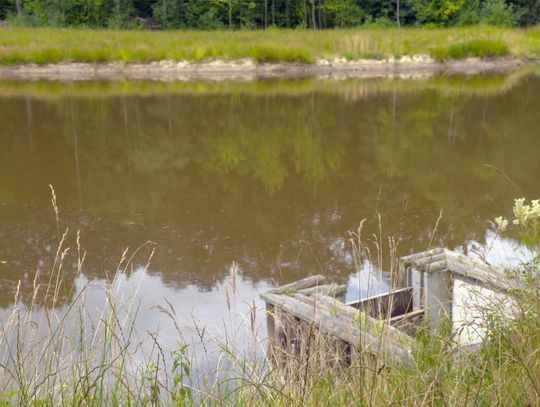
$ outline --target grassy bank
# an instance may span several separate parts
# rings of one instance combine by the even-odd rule
[[[167,59],[178,60],[200,60],[212,58],[232,59],[251,58],[260,62],[299,62],[312,63],[321,58],[372,59],[410,55],[429,55],[441,60],[474,56],[484,57],[509,55],[518,58],[532,58],[540,56],[540,28],[515,29],[478,26],[472,27],[441,29],[414,28],[396,29],[360,29],[315,31],[311,30],[223,31],[168,31],[160,32],[6,27],[0,29],[0,64],[7,65],[30,63],[44,64],[65,61],[90,62],[147,62]]]

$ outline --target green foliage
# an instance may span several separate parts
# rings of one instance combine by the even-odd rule
[[[0,0],[0,20],[5,20],[11,7],[11,1],[9,0]]]
[[[540,199],[532,200],[528,204],[525,198],[514,199],[513,213],[515,218],[512,221],[512,225],[516,230],[520,240],[523,243],[534,253],[538,253],[540,248]],[[509,220],[499,215],[494,221],[498,233],[505,232],[509,225]]]
[[[391,20],[388,17],[384,16],[380,16],[382,17],[378,17],[374,20],[369,21],[367,25],[371,27],[378,28],[389,28],[395,26],[395,22]]]
[[[508,55],[510,51],[508,46],[501,40],[477,39],[461,43],[453,44],[447,46],[434,48],[431,53],[433,57],[439,60],[460,59],[470,57],[477,57],[481,58],[488,57],[498,57]]]
[[[168,0],[162,0],[154,3],[152,9],[154,18],[164,29],[174,29],[181,28],[186,26],[186,18],[185,20],[186,11],[183,2]]]
[[[133,5],[132,0],[113,0],[112,10],[107,21],[108,27],[116,29],[123,28],[130,28],[135,26],[135,22],[132,18],[136,15],[136,11]]]
[[[443,1],[437,0],[414,0],[414,5],[413,7],[416,13],[418,23],[423,24],[431,24],[439,26],[449,25],[453,23],[465,5],[465,0],[447,0]]]
[[[333,26],[342,27],[352,27],[361,25],[365,20],[366,16],[364,10],[353,0],[327,0],[324,4],[324,8],[329,18],[329,23]]]
[[[28,0],[23,2],[23,12],[19,15],[13,12],[9,18],[10,22],[16,25],[45,26],[61,27],[72,26],[102,26],[110,25],[114,18],[123,23],[127,23],[135,11],[128,0],[114,0],[114,3],[110,3],[105,0],[96,0],[88,2],[82,2],[79,0]],[[122,27],[128,25],[117,25]]]
[[[461,26],[465,26],[470,25],[479,24],[481,20],[482,11],[481,0],[471,0],[466,2],[465,6],[461,10],[458,16],[457,15],[456,25]]]
[[[528,26],[536,24],[540,21],[540,0],[508,0],[509,4],[513,5],[518,16],[518,23],[523,26]]]
[[[486,0],[486,1],[482,10],[482,16],[481,21],[486,24],[501,26],[508,26],[508,27],[516,25],[518,18],[513,5],[507,4],[505,0]]]
[[[186,20],[186,26],[201,29],[219,29],[224,27],[224,23],[222,22],[223,12],[223,3],[215,2],[209,2],[206,0],[192,0],[187,3],[185,16]]]
[[[326,0],[316,1],[292,0],[269,0],[265,1],[241,0],[29,0],[21,0],[22,12],[18,14],[15,0],[0,0],[0,20],[8,18],[12,24],[30,26],[53,26],[58,27],[77,26],[123,28],[145,27],[145,22],[140,19],[151,19],[153,25],[157,24],[164,29],[188,28],[211,29],[228,27],[235,28],[266,28],[270,27],[285,28],[297,27],[304,28],[344,28],[365,24],[382,27],[397,26],[398,16],[400,25],[423,25],[427,27],[475,24],[481,22],[488,24],[507,26],[536,24],[540,19],[540,0],[403,0],[399,2],[399,14],[396,1],[383,2],[375,0]]]
[[[14,391],[8,392],[4,391],[0,391],[0,407],[8,407],[13,405],[14,404],[14,400],[18,394],[18,391]]]
[[[190,364],[188,351],[189,345],[187,344],[179,343],[179,348],[173,352],[173,366],[172,364],[173,382],[172,399],[175,406],[182,406],[193,405],[193,397],[191,388],[185,385],[185,381],[191,378],[191,364]]]
[[[467,1],[457,17],[456,24],[461,26],[477,24],[479,23],[496,26],[504,26],[509,27],[517,25],[522,13],[517,10],[515,5],[504,0],[470,0],[472,1]]]

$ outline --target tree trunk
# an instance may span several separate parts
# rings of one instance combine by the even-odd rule
[[[312,0],[312,19],[313,29],[316,30],[317,28],[316,18],[315,9],[315,0]]]
[[[167,0],[163,0],[163,15],[164,23],[165,27],[169,27],[168,4]]]
[[[321,9],[322,8],[321,5],[320,0],[319,0],[318,13],[318,27],[320,28],[324,27],[322,26]]]
[[[229,29],[232,29],[232,0],[229,0],[228,3],[228,15],[229,25]]]
[[[399,29],[401,27],[400,18],[400,0],[396,0],[396,11],[397,25]]]
[[[340,10],[341,8],[340,15],[340,24],[339,22],[340,28],[343,28],[344,24],[343,17],[343,0],[340,0]]]
[[[238,2],[238,14],[237,12],[238,18],[238,27],[241,28],[245,23],[245,17],[243,11],[242,5],[242,1],[240,0]]]
[[[22,12],[22,3],[21,1],[23,0],[16,0],[16,8],[17,14],[19,17]]]
[[[289,0],[285,0],[285,25],[288,30],[290,27],[289,7]]]
[[[268,0],[264,0],[264,29],[267,29],[268,25],[267,23],[268,21]]]

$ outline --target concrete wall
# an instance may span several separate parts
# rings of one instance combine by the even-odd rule
[[[424,272],[411,267],[409,277],[409,285],[413,287],[413,306],[415,309],[424,308],[426,318],[428,318],[432,329],[436,330],[444,320],[450,320],[452,313],[452,296],[450,276],[449,270],[444,270],[431,273]]]
[[[425,289],[425,314],[429,321],[432,330],[438,329],[441,323],[445,321],[450,321],[452,316],[452,295],[450,274],[448,270],[438,271],[430,274],[424,273],[425,277],[425,281],[424,285]]]
[[[454,303],[452,317],[452,323],[453,329],[457,334],[456,338],[461,345],[470,345],[480,343],[484,338],[489,317],[491,314],[495,313],[504,317],[511,317],[515,312],[515,303],[513,299],[502,292],[493,290],[475,280],[463,276],[455,275],[452,293]]]

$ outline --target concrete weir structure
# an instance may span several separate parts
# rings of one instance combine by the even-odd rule
[[[399,278],[395,287],[387,293],[346,303],[343,298],[348,287],[329,283],[324,276],[312,276],[277,288],[261,295],[267,306],[267,322],[271,354],[278,349],[288,352],[302,352],[302,343],[312,332],[313,327],[335,338],[341,349],[346,349],[347,357],[359,351],[368,353],[378,357],[383,353],[392,358],[406,361],[412,359],[412,345],[419,328],[423,325],[436,332],[444,322],[449,324],[457,347],[476,345],[483,340],[488,319],[493,314],[512,313],[513,305],[512,291],[522,287],[522,281],[516,271],[490,265],[445,249],[438,248],[402,257],[399,261]]]

